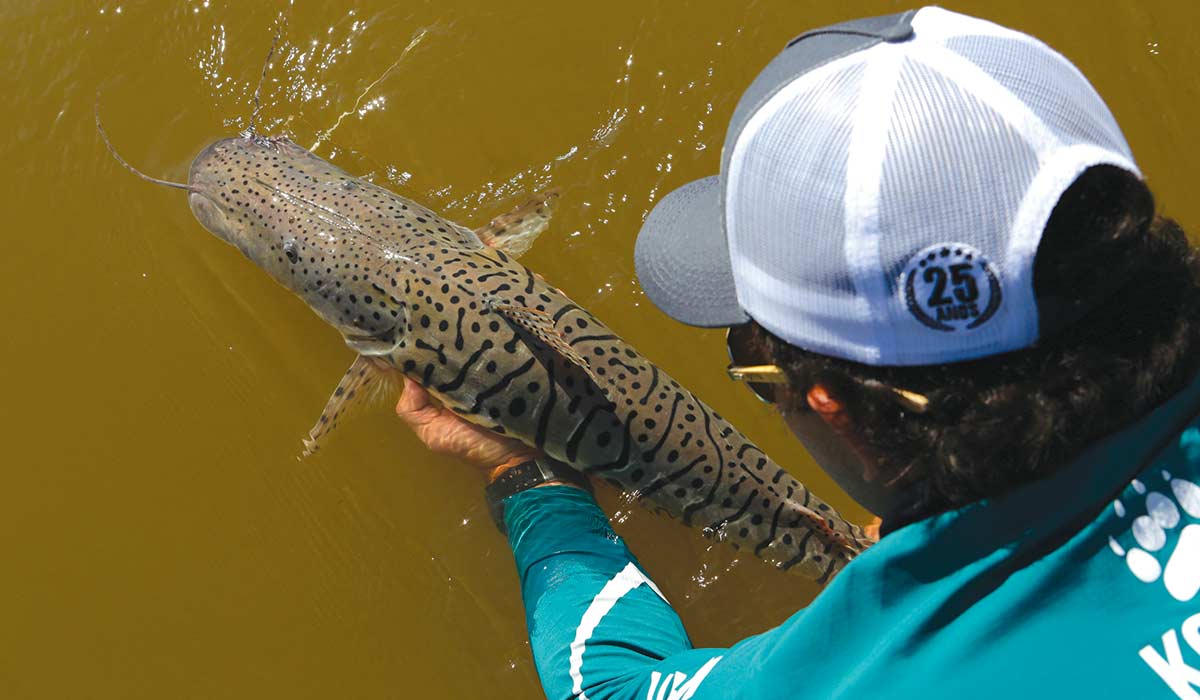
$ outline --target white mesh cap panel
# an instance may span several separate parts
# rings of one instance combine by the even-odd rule
[[[862,313],[854,319],[848,310],[855,302],[857,292],[847,271],[842,251],[844,244],[843,211],[829,203],[842,201],[845,189],[849,132],[848,121],[854,114],[862,75],[861,57],[855,56],[805,75],[799,83],[784,91],[749,122],[741,138],[746,147],[734,149],[727,181],[726,224],[741,307],[757,309],[756,320],[779,334],[785,328],[813,339],[812,348],[825,347],[817,338],[830,335],[842,340],[848,332],[865,328]],[[826,131],[823,139],[811,140],[805,136],[816,130]],[[797,304],[802,293],[806,303]]]
[[[1023,102],[1065,143],[1090,143],[1132,157],[1127,144],[1113,116],[1089,82],[1064,58],[1048,47],[1028,41],[973,35],[946,39],[945,46],[976,64]]]
[[[969,359],[1025,347],[1036,341],[1037,311],[1032,288],[1033,257],[1048,217],[1063,191],[1089,166],[1106,162],[1138,173],[1117,123],[1092,86],[1066,59],[1035,39],[988,22],[927,7],[914,16],[912,39],[878,44],[799,75],[767,100],[733,140],[726,173],[726,227],[739,303],[749,315],[783,339],[810,350],[870,364],[891,365],[931,364]]]
[[[895,329],[889,357],[893,364],[961,359],[963,353],[985,354],[1001,346],[1010,329],[1005,327],[1007,306],[1002,306],[996,317],[971,333],[962,332],[952,345],[939,345],[940,334],[913,319],[900,286],[905,268],[916,252],[937,243],[968,242],[987,257],[1006,281],[1005,258],[1015,213],[1038,168],[1038,156],[1015,127],[991,106],[919,60],[905,59],[891,111],[880,195],[881,227],[888,234],[880,238],[879,273],[887,283],[886,296],[877,303],[877,318],[888,319],[888,326]]]

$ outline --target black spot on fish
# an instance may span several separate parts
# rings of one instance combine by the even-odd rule
[[[520,397],[516,397],[510,402],[509,409],[509,414],[515,417],[523,415],[526,409],[526,404],[524,399]]]

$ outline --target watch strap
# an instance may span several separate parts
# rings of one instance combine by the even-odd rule
[[[519,464],[505,471],[485,488],[485,495],[490,515],[501,533],[507,535],[507,530],[504,519],[504,501],[512,495],[549,482],[562,482],[578,486],[592,494],[591,483],[586,476],[572,467],[556,460],[543,456]]]

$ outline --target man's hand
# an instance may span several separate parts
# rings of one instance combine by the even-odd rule
[[[490,482],[510,467],[540,456],[541,452],[512,438],[508,438],[466,421],[447,409],[433,403],[427,391],[411,378],[405,377],[403,392],[396,407],[397,415],[407,423],[421,441],[433,452],[457,457],[486,472]]]

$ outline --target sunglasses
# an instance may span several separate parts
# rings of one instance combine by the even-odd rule
[[[754,336],[750,324],[728,327],[726,335],[727,354],[731,360],[726,372],[731,380],[744,383],[759,400],[769,404],[776,403],[779,385],[788,384],[789,380],[783,369],[772,363],[768,352]],[[859,382],[865,389],[887,392],[897,405],[910,413],[923,414],[929,410],[930,400],[920,393],[886,385],[878,380],[868,379]]]
[[[788,377],[782,369],[771,363],[769,355],[754,336],[750,324],[728,327],[726,334],[726,347],[730,362],[726,372],[731,380],[745,383],[750,390],[759,400],[769,404],[776,403],[778,385],[789,383]]]

